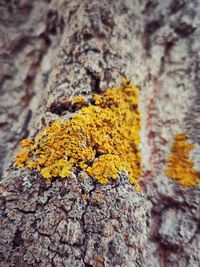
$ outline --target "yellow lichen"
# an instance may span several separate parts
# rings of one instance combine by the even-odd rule
[[[93,101],[95,103],[88,106],[83,106],[83,98],[79,99],[76,98],[71,102],[81,104],[81,109],[68,121],[58,120],[38,134],[33,142],[26,139],[21,142],[22,149],[17,155],[16,160],[18,167],[26,166],[30,169],[38,170],[44,178],[61,177],[68,177],[72,172],[74,167],[80,168],[103,184],[107,183],[111,179],[116,179],[119,172],[125,172],[129,174],[129,180],[132,184],[136,184],[141,172],[141,158],[139,150],[140,139],[139,135],[141,119],[138,107],[139,95],[139,88],[132,85],[125,79],[121,86],[110,89],[101,94],[93,94]]]
[[[80,108],[86,105],[86,100],[84,96],[76,96],[78,97],[74,97],[72,100],[72,104],[75,104],[76,106],[76,107]]]
[[[88,167],[87,170],[88,174],[91,176],[95,177],[100,183],[104,184],[108,183],[108,179],[110,178],[112,179],[116,179],[120,171],[126,171],[126,169],[121,160],[119,156],[111,154],[104,154],[106,155],[101,155],[96,162],[93,163],[92,167]]]
[[[29,159],[29,152],[27,150],[23,149],[20,151],[19,152],[16,158],[16,162],[18,167],[21,168],[19,167],[24,167],[26,163]]]
[[[193,186],[199,183],[200,181],[200,173],[196,170],[193,168],[193,164],[192,160],[189,159],[190,151],[194,148],[194,144],[191,143],[187,141],[188,138],[186,134],[180,133],[175,136],[175,138],[174,142],[172,146],[172,151],[168,158],[167,165],[168,167],[165,172],[168,176],[176,180],[180,185],[188,187],[189,186]]]

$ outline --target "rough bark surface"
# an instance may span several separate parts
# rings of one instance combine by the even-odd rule
[[[12,163],[2,182],[1,189],[2,193],[1,232],[3,236],[1,240],[1,256],[2,266],[123,266],[140,266],[144,265],[147,240],[147,203],[142,193],[136,193],[134,187],[127,182],[127,177],[122,177],[115,183],[103,186],[99,185],[85,174],[79,172],[75,173],[65,181],[61,180],[46,182],[36,173],[25,170],[17,170]],[[130,2],[123,5],[119,2],[112,6],[106,2],[102,3],[86,1],[59,2],[59,10],[61,10],[65,26],[63,35],[49,80],[48,87],[44,94],[38,93],[37,97],[42,98],[33,115],[32,121],[35,125],[30,134],[34,136],[41,127],[57,118],[71,114],[68,110],[63,113],[63,107],[60,103],[60,99],[69,99],[76,95],[90,96],[93,91],[99,92],[119,82],[122,76],[132,77],[135,71],[131,66],[132,59],[133,43],[136,27],[132,31],[133,25],[129,25],[129,16],[134,17]]]
[[[46,0],[38,1],[28,1],[26,0],[14,1],[0,0],[0,34],[1,38],[0,45],[0,60],[1,64],[0,81],[0,148],[0,178],[7,165],[8,161],[17,145],[20,140],[29,135],[28,125],[30,120],[33,115],[33,110],[37,108],[39,96],[45,90],[47,83],[49,73],[52,67],[53,58],[59,46],[64,26],[64,22],[58,7],[54,2],[50,3]]]
[[[142,88],[140,103],[142,115],[141,147],[144,173],[142,178],[143,194],[135,192],[134,188],[128,184],[124,176],[117,183],[104,186],[100,186],[84,173],[75,173],[65,181],[56,180],[51,182],[44,181],[37,172],[16,169],[12,162],[1,183],[1,223],[0,258],[2,266],[163,266],[189,266],[193,267],[200,266],[200,227],[200,191],[198,186],[186,189],[164,175],[167,156],[170,150],[174,135],[178,132],[188,133],[192,141],[198,148],[200,140],[198,131],[199,127],[199,119],[200,11],[200,2],[180,0],[152,1],[67,1],[58,1],[21,1],[0,6],[3,23],[1,33],[6,41],[1,43],[1,50],[3,63],[0,113],[1,158],[10,157],[19,139],[28,135],[33,137],[41,128],[59,117],[71,115],[61,103],[60,99],[70,99],[77,95],[90,96],[93,91],[100,92],[120,82],[120,78],[125,75]],[[194,159],[198,162],[200,156],[197,149]]]

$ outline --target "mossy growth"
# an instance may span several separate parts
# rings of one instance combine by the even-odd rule
[[[190,151],[194,148],[194,144],[190,143],[186,134],[182,133],[175,135],[175,139],[173,144],[171,153],[168,158],[167,163],[167,168],[165,172],[168,176],[174,179],[181,185],[186,187],[193,186],[199,183],[200,183],[200,174],[198,171],[193,168],[193,163],[191,159],[189,158],[190,154]]]
[[[69,121],[59,119],[39,133],[33,141],[26,139],[21,141],[21,150],[16,157],[16,162],[18,167],[27,167],[39,171],[44,178],[62,177],[63,178],[68,176],[73,172],[74,168],[79,168],[85,171],[99,182],[105,184],[109,182],[109,179],[117,179],[119,172],[127,172],[129,175],[129,182],[137,186],[137,181],[141,173],[141,157],[139,149],[140,141],[139,133],[141,125],[141,116],[138,108],[139,100],[139,88],[130,84],[125,78],[120,86],[110,89],[101,94],[93,94],[93,104],[86,106],[83,105],[84,101],[81,97],[71,101],[80,104],[80,108]]]

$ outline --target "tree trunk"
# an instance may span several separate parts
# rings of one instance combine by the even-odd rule
[[[122,266],[126,267],[141,266],[200,266],[200,243],[199,224],[200,220],[199,199],[199,185],[187,189],[165,175],[166,162],[175,134],[179,132],[187,133],[197,148],[200,141],[198,132],[199,116],[199,87],[200,9],[200,1],[133,1],[129,0],[105,1],[78,1],[44,1],[34,1],[5,2],[0,8],[3,23],[0,29],[2,39],[1,50],[3,60],[1,78],[0,138],[3,142],[0,146],[0,156],[2,160],[1,203],[0,207],[1,225],[0,256],[1,266]],[[137,193],[134,187],[122,177],[118,182],[102,186],[84,173],[77,172],[64,180],[45,180],[35,171],[15,168],[15,162],[7,163],[21,138],[33,137],[44,127],[56,119],[63,117],[62,112],[64,107],[60,100],[82,95],[89,97],[93,93],[100,93],[110,87],[117,85],[125,75],[132,83],[141,86],[140,109],[142,114],[141,147],[143,170],[141,181],[143,193]],[[197,152],[196,159],[200,157]]]

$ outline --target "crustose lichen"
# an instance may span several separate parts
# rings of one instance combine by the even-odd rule
[[[168,166],[165,172],[168,176],[177,181],[180,185],[188,187],[189,186],[193,186],[199,183],[200,183],[200,173],[196,170],[194,169],[192,160],[189,157],[190,151],[194,148],[194,144],[188,142],[188,138],[186,134],[182,133],[175,135],[175,139],[172,148],[171,154],[169,155],[167,164]]]
[[[139,95],[139,88],[130,84],[125,80],[121,86],[110,89],[101,94],[93,94],[93,101],[95,103],[88,106],[82,106],[83,99],[75,99],[74,102],[80,104],[81,109],[68,121],[58,120],[53,123],[36,136],[35,140],[31,140],[25,139],[21,141],[21,149],[16,158],[17,167],[26,167],[39,171],[44,178],[63,177],[67,177],[73,172],[74,168],[79,168],[85,171],[99,182],[103,184],[108,183],[109,179],[116,179],[119,172],[128,172],[130,183],[136,184],[141,172],[141,156],[139,150],[140,139],[139,135],[141,119],[138,107]]]

